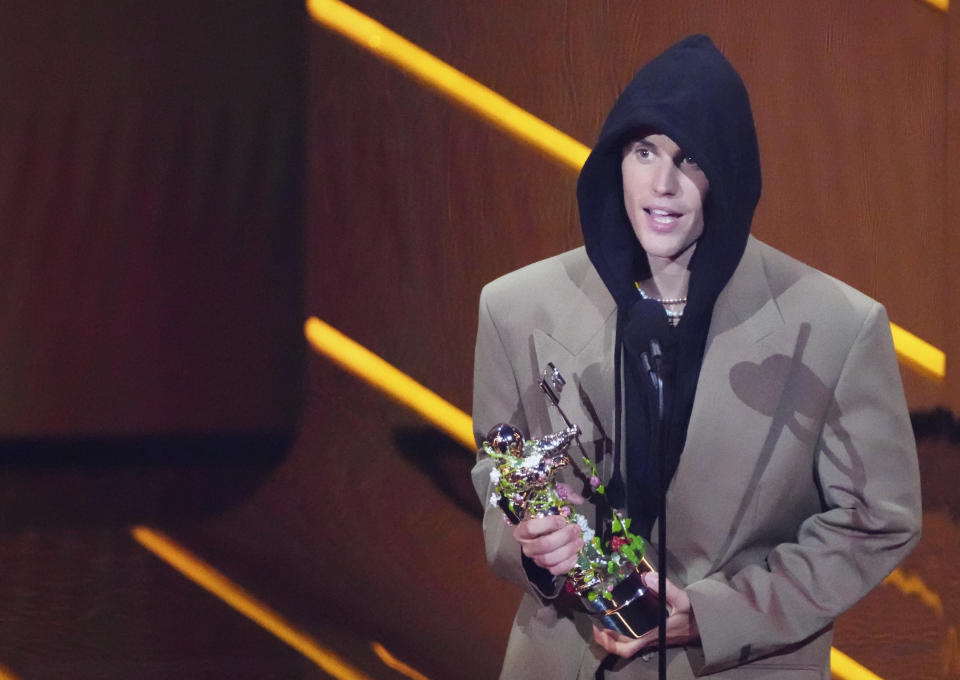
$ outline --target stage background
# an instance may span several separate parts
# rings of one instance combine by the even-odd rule
[[[308,20],[302,3],[93,1],[0,4],[0,357],[0,531],[1,663],[26,680],[37,678],[327,677],[323,672],[171,571],[130,540],[127,529],[139,521],[165,530],[307,631],[378,679],[398,677],[373,658],[366,644],[374,639],[434,679],[495,677],[518,593],[490,576],[484,561],[468,453],[408,412],[306,351],[300,326],[307,315],[319,316],[469,412],[477,297],[483,283],[511,269],[580,244],[572,173]],[[893,321],[959,357],[955,263],[960,255],[955,214],[960,210],[960,19],[916,0],[645,2],[359,0],[354,6],[589,146],[617,94],[638,66],[689,32],[708,32],[742,74],[753,99],[764,167],[764,195],[754,224],[757,236],[883,301]],[[882,586],[838,622],[836,646],[887,679],[960,676],[960,587],[953,567],[960,559],[960,506],[952,481],[960,477],[957,423],[944,413],[922,419],[926,534],[903,570],[926,590]],[[911,409],[960,408],[960,381],[950,367],[940,385],[903,371]]]

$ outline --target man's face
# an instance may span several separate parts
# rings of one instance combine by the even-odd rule
[[[693,159],[687,157],[672,139],[662,134],[651,134],[627,143],[623,150],[622,167],[623,190],[626,211],[637,239],[650,259],[659,258],[674,260],[684,255],[690,256],[704,228],[703,206],[709,186],[706,176]]]

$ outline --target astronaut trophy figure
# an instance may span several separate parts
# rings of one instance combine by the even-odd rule
[[[560,414],[567,427],[538,439],[526,439],[516,427],[501,422],[488,432],[481,451],[498,462],[489,475],[494,488],[489,503],[501,509],[508,523],[517,524],[527,518],[561,515],[580,526],[584,543],[576,563],[567,574],[567,589],[578,595],[586,610],[598,618],[603,625],[628,636],[638,637],[656,625],[657,596],[645,586],[639,575],[652,569],[643,556],[645,545],[643,539],[629,532],[630,520],[615,511],[612,521],[612,537],[598,537],[587,520],[556,486],[555,477],[560,469],[574,464],[567,451],[575,441],[579,445],[580,428],[569,420],[559,407],[559,394],[565,382],[552,362],[544,372],[539,385]],[[591,472],[591,487],[595,493],[604,494],[595,465],[584,453],[583,462]]]

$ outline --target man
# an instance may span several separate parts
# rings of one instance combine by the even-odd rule
[[[735,70],[704,35],[679,42],[640,70],[613,107],[578,181],[578,197],[585,247],[534,264],[488,284],[481,295],[476,357],[474,423],[478,441],[498,422],[510,422],[532,437],[562,428],[535,384],[546,363],[554,362],[570,383],[561,401],[602,472],[611,502],[627,510],[654,557],[660,490],[655,473],[662,462],[667,478],[667,576],[668,677],[828,677],[832,621],[886,576],[919,539],[920,508],[916,456],[885,311],[877,302],[761,243],[748,234],[761,185],[758,147],[747,93]],[[529,518],[513,529],[505,525],[498,509],[488,507],[483,521],[487,554],[494,570],[526,589],[510,638],[502,678],[591,678],[609,654],[607,678],[656,678],[655,630],[636,641],[598,628],[563,592],[563,578],[582,542],[580,528],[559,517]],[[662,457],[651,451],[652,416],[640,357],[654,339],[662,345],[666,404]],[[489,499],[491,460],[481,454],[473,473],[480,499]],[[590,491],[574,469],[563,480],[575,497]],[[597,498],[582,505],[586,515]]]

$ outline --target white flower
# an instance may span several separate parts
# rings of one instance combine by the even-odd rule
[[[537,468],[541,462],[542,458],[542,454],[536,453],[528,456],[524,458],[522,462],[521,467],[528,469]]]
[[[490,482],[493,484],[497,484],[499,481],[501,476],[498,468],[495,467],[490,470]]]
[[[587,545],[591,542],[595,534],[594,530],[591,528],[587,519],[584,515],[577,513],[572,516],[573,521],[578,525],[581,530],[583,540]]]
[[[498,507],[499,497],[496,493],[492,493],[490,498],[489,503],[491,507]]]

